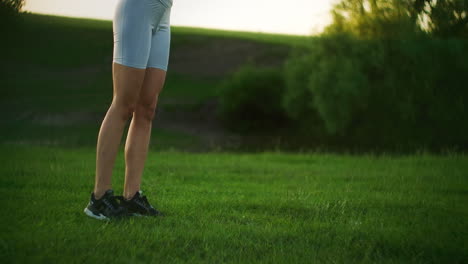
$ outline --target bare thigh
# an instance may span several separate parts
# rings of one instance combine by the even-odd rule
[[[139,69],[122,65],[117,63],[113,63],[113,99],[112,104],[116,107],[121,108],[126,111],[122,114],[125,114],[124,118],[128,118],[128,115],[132,113],[135,109],[139,96],[145,77],[146,69]]]
[[[166,75],[166,71],[158,68],[147,68],[141,90],[139,96],[137,106],[137,114],[141,113],[145,115],[148,119],[152,119],[154,115],[154,110],[156,109],[158,98],[164,86]]]

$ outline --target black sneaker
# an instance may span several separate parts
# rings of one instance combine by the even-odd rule
[[[151,206],[146,197],[142,195],[142,191],[141,190],[137,192],[134,195],[131,200],[127,200],[122,196],[116,196],[120,201],[121,205],[126,208],[129,213],[135,216],[163,216],[165,215],[161,212],[157,210],[152,206]]]
[[[101,220],[110,220],[110,218],[117,218],[129,215],[126,209],[121,206],[116,198],[113,194],[113,190],[109,188],[105,193],[99,200],[95,199],[94,192],[91,194],[91,198],[87,206],[84,210],[85,214],[96,219]]]

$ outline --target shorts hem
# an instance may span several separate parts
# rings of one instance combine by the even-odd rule
[[[113,60],[113,62],[124,66],[140,69],[146,69],[147,67],[146,65],[144,66],[138,64],[128,63],[116,60]]]
[[[167,71],[168,67],[167,66],[155,65],[148,65],[147,68],[157,68],[162,70]]]

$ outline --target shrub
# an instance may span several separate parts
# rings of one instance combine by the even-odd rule
[[[355,116],[365,108],[369,87],[368,81],[362,70],[366,60],[366,51],[365,42],[359,43],[348,35],[337,35],[318,38],[312,45],[310,49],[295,53],[286,64],[287,87],[283,101],[286,111],[291,118],[304,122],[314,121],[311,125],[316,127],[320,125],[315,116],[319,117],[330,135],[343,134],[348,126],[352,123]],[[373,63],[367,60],[369,64]]]
[[[283,74],[280,69],[266,68],[258,68],[250,64],[241,68],[230,77],[223,82],[220,88],[220,101],[219,114],[226,126],[239,132],[258,131],[274,129],[281,127],[286,120],[281,104],[285,84]]]
[[[468,146],[468,93],[466,72],[468,72],[468,46],[466,41],[453,39],[438,39],[413,35],[404,39],[368,40],[358,39],[350,35],[340,34],[323,36],[314,43],[311,48],[297,52],[286,64],[286,89],[283,100],[287,114],[307,126],[320,129],[320,122],[305,118],[304,116],[320,116],[329,138],[345,138],[348,144],[388,147],[421,147]]]
[[[316,115],[315,112],[315,108],[313,102],[313,95],[309,89],[305,89],[308,84],[311,72],[315,72],[317,68],[317,62],[319,59],[319,52],[316,53],[317,43],[311,42],[306,47],[297,47],[293,50],[290,58],[285,62],[285,84],[287,88],[282,99],[282,104],[287,113],[292,119],[299,120],[313,120]]]

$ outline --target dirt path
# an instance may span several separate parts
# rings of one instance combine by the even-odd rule
[[[256,65],[263,66],[280,66],[288,56],[291,47],[283,45],[274,45],[261,43],[248,40],[215,38],[213,37],[207,40],[200,41],[196,41],[196,35],[194,35],[192,41],[189,36],[185,36],[188,40],[176,44],[171,50],[170,64],[169,66],[172,71],[182,74],[204,76],[212,76],[221,77],[234,71],[244,64],[250,61]]]

